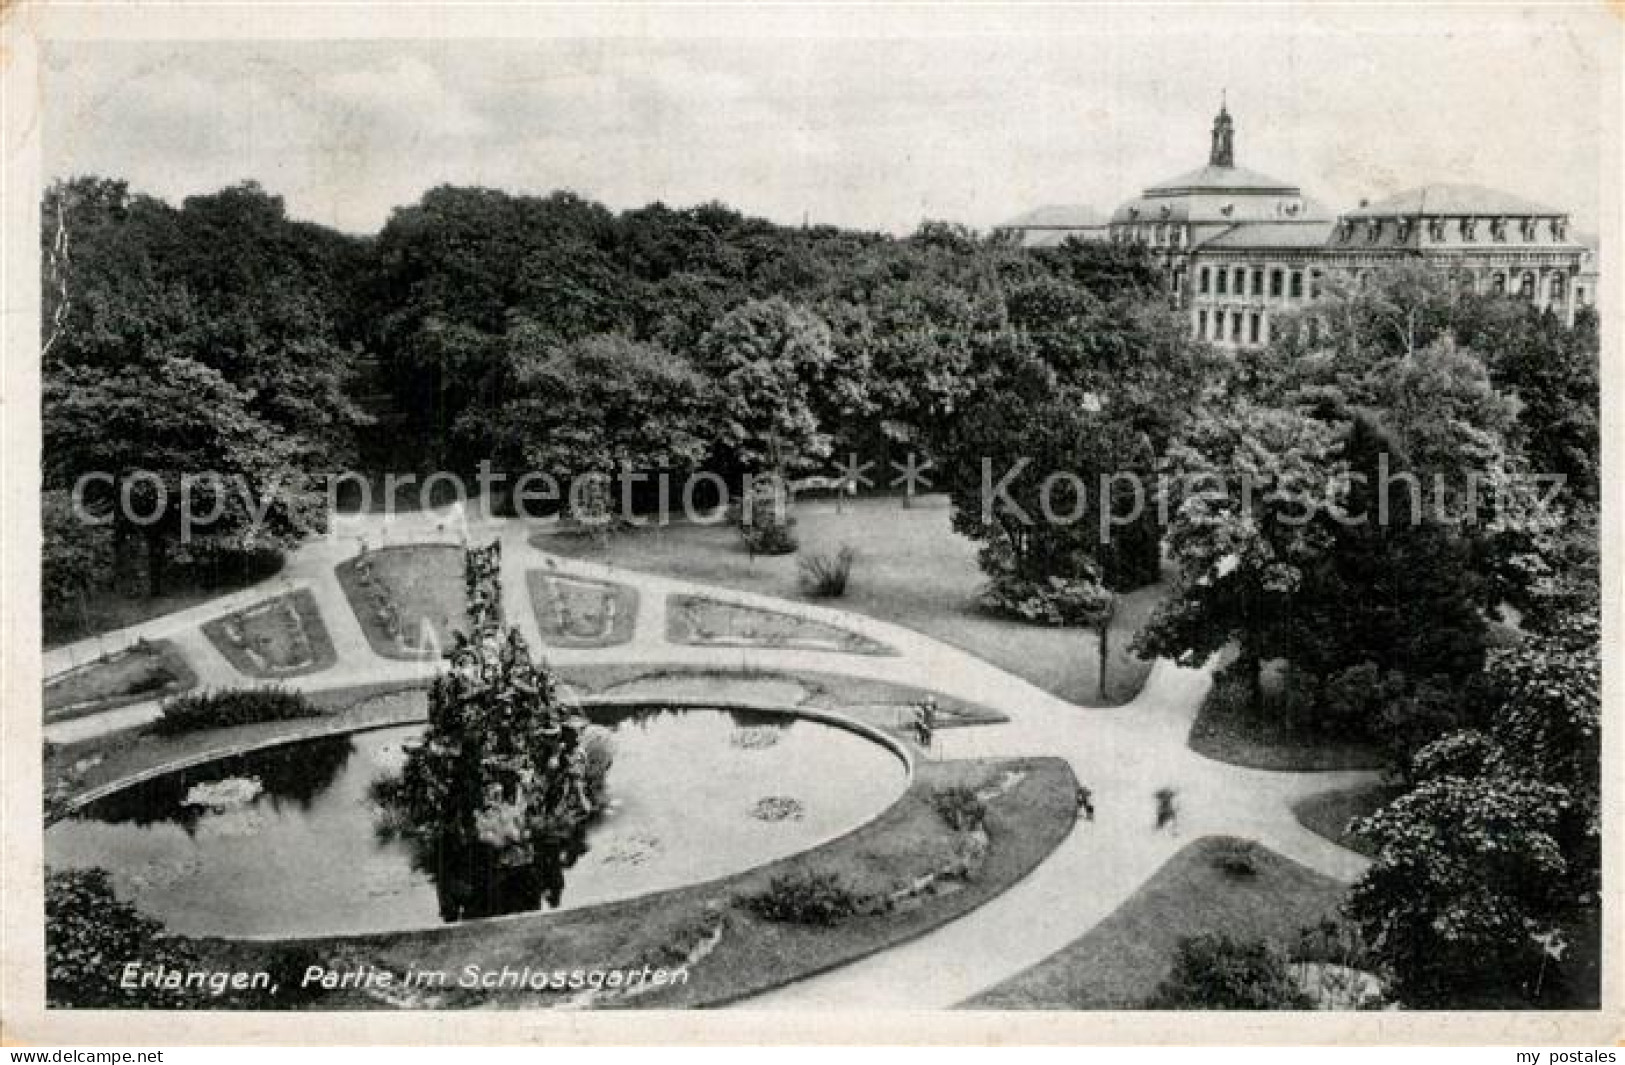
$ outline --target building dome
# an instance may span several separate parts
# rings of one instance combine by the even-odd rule
[[[1112,215],[1113,227],[1133,227],[1171,223],[1213,226],[1226,226],[1242,222],[1309,222],[1328,218],[1321,206],[1305,198],[1297,185],[1234,164],[1234,123],[1225,106],[1221,106],[1213,124],[1208,165],[1146,187],[1139,196],[1120,205]]]

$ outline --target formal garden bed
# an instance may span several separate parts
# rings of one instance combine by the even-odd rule
[[[139,640],[125,649],[73,668],[46,680],[43,689],[44,719],[47,723],[85,716],[126,705],[170,696],[190,690],[196,683],[196,676],[177,646],[170,640]]]
[[[628,643],[634,635],[639,599],[637,590],[626,584],[565,575],[550,571],[533,569],[526,572],[528,591],[543,643],[566,648],[601,648]]]
[[[1172,968],[1181,940],[1206,933],[1224,934],[1235,940],[1270,939],[1290,951],[1300,947],[1305,930],[1315,930],[1334,917],[1347,886],[1251,842],[1227,837],[1205,837],[1188,844],[1103,922],[1053,956],[963,1003],[961,1008],[1110,1010],[1144,1008]]]
[[[202,630],[209,640],[238,671],[248,676],[265,679],[303,675],[330,668],[336,661],[334,649],[314,597],[308,589],[277,596],[203,625]]]
[[[1110,627],[1105,698],[1101,697],[1096,635],[1088,629],[1037,625],[990,615],[979,604],[987,578],[977,565],[977,545],[952,531],[946,498],[922,495],[905,508],[898,498],[870,497],[842,502],[802,501],[794,508],[801,555],[751,557],[732,525],[679,523],[662,528],[634,528],[600,541],[543,529],[530,542],[542,551],[747,592],[822,603],[910,628],[975,655],[1072,703],[1089,706],[1116,706],[1131,700],[1141,689],[1152,664],[1131,654],[1130,642],[1166,592],[1161,583],[1122,595]],[[847,545],[855,556],[844,594],[836,599],[819,598],[803,586],[799,558],[835,554]]]
[[[471,965],[486,973],[514,970],[642,970],[645,965],[688,972],[685,981],[643,986],[644,993],[464,988],[344,989],[255,1003],[325,1009],[391,1008],[688,1007],[719,1005],[758,994],[905,942],[976,908],[1009,888],[1048,855],[1073,826],[1075,781],[1064,761],[1044,758],[922,764],[904,797],[876,819],[829,843],[726,879],[589,908],[479,922],[432,931],[273,943],[214,939],[186,940],[209,969],[298,971],[315,964],[342,971],[443,971],[455,977]]]
[[[451,643],[451,633],[464,625],[463,549],[456,545],[432,544],[388,547],[369,551],[336,566],[336,575],[374,651],[386,658],[413,660],[432,658]]]
[[[851,630],[793,614],[698,595],[672,594],[667,597],[666,636],[669,642],[682,645],[782,649],[836,652],[869,655],[896,654],[891,647]]]

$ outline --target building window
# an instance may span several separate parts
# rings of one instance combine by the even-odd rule
[[[1464,242],[1472,242],[1476,240],[1476,220],[1472,218],[1465,218],[1460,222],[1461,238]]]
[[[1270,281],[1270,295],[1273,297],[1282,297],[1284,290],[1284,275],[1282,270],[1278,269],[1271,270]]]
[[[1303,272],[1294,270],[1291,274],[1290,283],[1290,297],[1296,299],[1302,298],[1303,294]]]
[[[1256,344],[1260,342],[1261,332],[1261,315],[1257,312],[1251,312],[1249,322],[1249,339],[1251,343]]]
[[[1552,301],[1560,301],[1564,298],[1565,290],[1565,279],[1563,275],[1559,274],[1555,274],[1550,278],[1549,289],[1550,297]]]
[[[1213,332],[1213,340],[1217,342],[1223,341],[1224,337],[1225,314],[1222,309],[1214,311]]]
[[[1177,296],[1181,294],[1183,290],[1183,281],[1185,273],[1184,268],[1177,268],[1173,271],[1172,280],[1172,287],[1174,295]]]
[[[1209,322],[1209,315],[1206,309],[1198,310],[1198,335],[1199,339],[1206,340],[1208,336]]]
[[[1234,271],[1234,290],[1236,295],[1246,295],[1246,272],[1245,268],[1237,267]]]
[[[1501,272],[1497,272],[1492,275],[1491,284],[1491,292],[1495,295],[1505,295],[1507,290],[1507,278],[1505,274]]]
[[[1310,270],[1310,295],[1312,299],[1318,299],[1321,294],[1321,280],[1322,276],[1320,270]]]
[[[1209,267],[1205,266],[1200,268],[1199,283],[1199,288],[1200,294],[1207,295],[1210,291],[1211,271]]]
[[[1587,292],[1584,286],[1576,286],[1575,291],[1575,295],[1576,303],[1581,306],[1587,305]]]
[[[1230,330],[1232,341],[1239,343],[1242,337],[1242,313],[1234,310],[1231,314]]]
[[[1217,294],[1225,296],[1228,292],[1228,283],[1229,271],[1223,267],[1216,270]]]
[[[1520,295],[1525,298],[1533,299],[1536,294],[1537,288],[1535,276],[1533,272],[1525,272],[1522,277],[1520,287]]]
[[[1255,267],[1252,272],[1252,295],[1261,297],[1264,293],[1264,272],[1262,268]]]

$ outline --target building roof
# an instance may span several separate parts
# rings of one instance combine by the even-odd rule
[[[994,227],[998,229],[1069,229],[1098,227],[1107,224],[1107,218],[1090,205],[1047,205],[1036,208]]]
[[[1208,165],[1148,187],[1145,196],[1174,195],[1185,193],[1214,193],[1231,192],[1281,194],[1295,195],[1300,191],[1298,186],[1242,167]]]
[[[1200,244],[1201,249],[1262,249],[1323,248],[1332,234],[1336,223],[1324,220],[1278,221],[1240,223]]]
[[[1503,191],[1473,185],[1455,184],[1432,184],[1414,188],[1347,212],[1345,217],[1354,218],[1405,216],[1474,216],[1519,215],[1562,216],[1563,212]]]

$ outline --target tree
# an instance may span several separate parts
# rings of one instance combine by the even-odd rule
[[[1370,845],[1377,858],[1351,891],[1344,908],[1374,952],[1393,971],[1399,999],[1416,1008],[1455,1007],[1517,994],[1540,964],[1537,934],[1553,927],[1569,870],[1556,836],[1565,798],[1561,789],[1505,770],[1498,749],[1471,734],[1458,734],[1433,743],[1417,755],[1418,785],[1372,816],[1356,821],[1351,829]]]
[[[60,489],[41,493],[42,550],[41,605],[47,622],[65,626],[88,622],[85,610],[85,596],[112,579],[115,563],[112,540],[106,527],[85,520],[74,511],[68,492]]]
[[[1087,577],[1115,590],[1128,590],[1156,579],[1157,537],[1151,487],[1155,470],[1150,443],[1088,398],[1060,385],[1053,370],[1031,358],[999,386],[982,389],[961,412],[947,441],[941,447],[944,484],[951,500],[954,530],[985,545],[981,567],[993,578],[1010,577],[1021,583],[1042,583],[1054,578]]]
[[[249,397],[214,370],[186,358],[164,357],[114,370],[86,367],[65,369],[48,377],[42,390],[46,487],[71,490],[87,474],[100,478],[87,483],[82,497],[91,511],[110,516],[116,543],[135,537],[145,543],[149,596],[162,594],[164,568],[174,547],[185,542],[246,549],[290,545],[320,526],[323,516],[313,476],[299,465],[300,443],[249,411]]]
[[[191,1004],[184,992],[158,987],[122,987],[122,971],[128,962],[139,962],[144,970],[188,971],[196,967],[194,955],[182,942],[163,937],[163,924],[145,915],[115,893],[107,870],[94,868],[48,871],[45,879],[46,1003],[54,1008],[171,1009]]]
[[[1265,939],[1238,940],[1224,934],[1206,933],[1180,939],[1171,971],[1160,984],[1145,1008],[1168,1010],[1301,1010],[1314,1008],[1314,1002],[1293,977],[1284,950]]]
[[[1292,617],[1286,654],[1298,674],[1313,678],[1313,701],[1324,708],[1328,722],[1389,741],[1405,764],[1416,746],[1436,735],[1437,693],[1460,690],[1483,666],[1486,631],[1467,545],[1448,527],[1440,524],[1402,487],[1392,491],[1383,483],[1409,474],[1409,461],[1388,432],[1368,412],[1357,411],[1336,451],[1348,472],[1349,486],[1338,512],[1327,517],[1332,544],[1307,571]],[[1406,712],[1416,712],[1418,722],[1401,720]]]
[[[1142,656],[1166,656],[1197,665],[1233,642],[1239,647],[1239,663],[1250,677],[1255,703],[1262,704],[1262,663],[1290,653],[1309,571],[1320,564],[1332,541],[1323,516],[1343,503],[1347,484],[1336,450],[1337,430],[1299,412],[1268,409],[1243,401],[1199,416],[1183,442],[1169,451],[1166,506],[1171,522],[1166,543],[1179,569],[1175,587],[1134,643]]]
[[[831,377],[834,352],[828,327],[813,313],[779,298],[748,302],[725,315],[701,338],[696,361],[716,383],[719,404],[717,442],[721,458],[733,468],[748,473],[774,472],[781,474],[807,468],[830,455],[830,439],[816,412],[819,391],[840,387]]]
[[[510,470],[542,471],[566,484],[575,478],[596,477],[608,483],[622,476],[650,474],[667,467],[682,470],[697,466],[706,455],[709,410],[705,379],[683,358],[657,346],[607,334],[556,345],[546,332],[524,321],[505,337],[513,381],[492,408],[475,408],[465,415],[465,434],[474,429],[487,438],[493,457]]]

